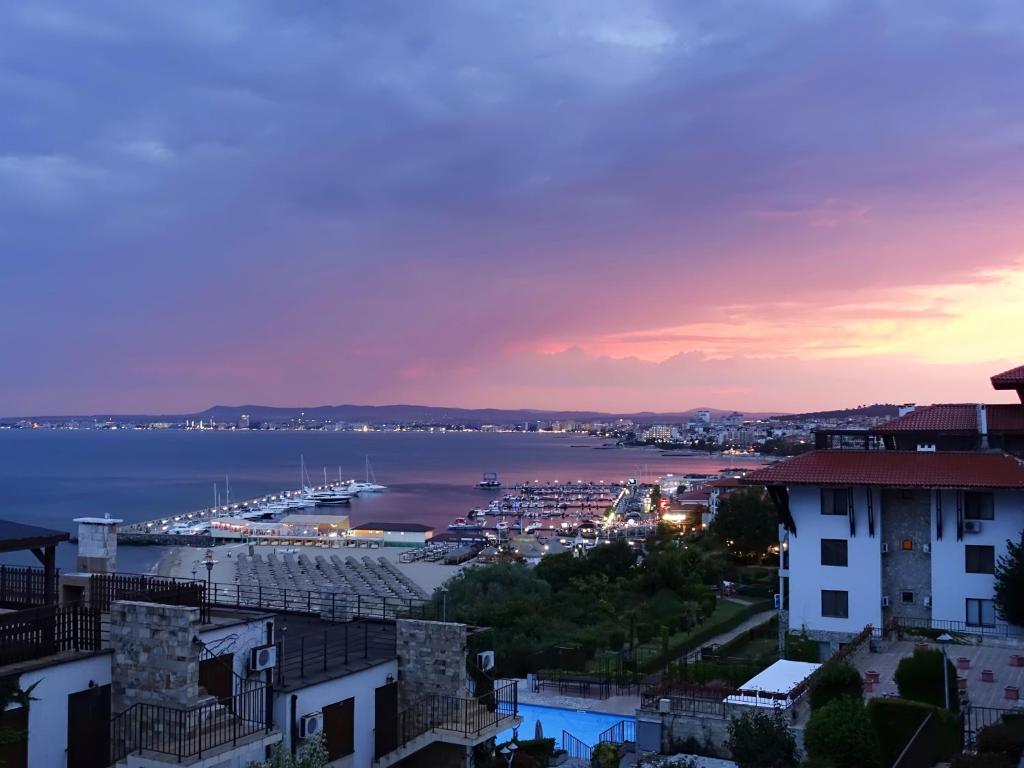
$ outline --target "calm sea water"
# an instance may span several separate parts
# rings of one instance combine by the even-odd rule
[[[141,520],[176,514],[212,505],[216,482],[223,500],[225,475],[229,476],[232,500],[241,500],[300,486],[300,455],[314,483],[322,480],[325,467],[330,480],[339,477],[364,479],[364,457],[369,456],[378,482],[388,486],[387,492],[354,499],[348,512],[354,525],[372,520],[424,522],[443,530],[451,520],[497,496],[474,488],[484,471],[498,472],[505,486],[524,481],[587,480],[612,482],[633,476],[652,480],[665,473],[712,472],[738,463],[733,457],[662,457],[657,450],[631,449],[593,450],[601,441],[539,434],[447,433],[405,433],[90,431],[0,431],[0,517],[73,532],[75,517],[109,515],[127,520]],[[152,547],[122,547],[118,566],[125,570],[148,570],[162,552]],[[66,544],[58,548],[62,568],[73,566],[74,547]],[[11,556],[4,561],[31,562]]]

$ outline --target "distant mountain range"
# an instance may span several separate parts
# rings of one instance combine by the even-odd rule
[[[301,417],[313,421],[381,424],[386,423],[457,424],[475,426],[486,424],[512,424],[541,421],[611,421],[625,419],[644,424],[664,423],[669,424],[686,422],[699,410],[709,410],[714,418],[737,412],[729,409],[697,408],[675,412],[628,412],[572,411],[528,409],[474,409],[401,404],[376,406],[347,404],[306,407],[281,407],[250,404],[237,406],[216,405],[198,413],[111,415],[105,414],[53,416],[7,417],[54,421],[81,418],[108,418],[118,422],[149,421],[213,420],[225,422],[237,422],[242,414],[248,414],[252,422],[269,421],[283,422]],[[854,408],[794,414],[740,411],[746,418],[757,419],[839,419],[859,416],[880,417],[897,416],[898,406],[889,404],[874,404]]]

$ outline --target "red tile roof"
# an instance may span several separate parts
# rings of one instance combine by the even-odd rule
[[[1022,365],[995,375],[991,377],[991,382],[994,388],[998,390],[1005,389],[1013,389],[1024,388],[1024,365]]]
[[[740,478],[732,477],[723,477],[708,483],[703,486],[705,488],[736,488],[741,486]]]
[[[976,405],[972,404],[942,404],[920,407],[905,415],[879,425],[873,431],[878,433],[913,432],[960,432],[969,433],[977,431]]]
[[[678,501],[700,501],[707,502],[711,491],[700,489],[685,492],[677,496]]]
[[[745,484],[760,485],[863,485],[934,488],[1009,488],[1024,489],[1024,462],[1003,453],[817,450],[750,473],[742,479]]]
[[[1005,432],[1024,432],[1024,404],[995,404],[987,406],[989,433]]]

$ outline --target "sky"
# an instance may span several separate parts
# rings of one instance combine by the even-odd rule
[[[345,403],[675,411],[698,407],[793,411],[882,402],[1012,401],[989,387],[988,376],[1024,362],[1024,5],[1014,0],[621,0],[469,0],[313,2],[112,0],[37,0],[0,4],[0,414],[187,412],[218,404],[316,405]]]

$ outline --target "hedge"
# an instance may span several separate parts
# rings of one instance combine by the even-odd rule
[[[960,749],[962,732],[957,716],[943,708],[916,701],[893,698],[871,698],[866,705],[868,717],[878,738],[884,765],[893,765],[926,717],[931,714],[938,726],[932,728],[928,740],[933,749],[931,764],[947,760]]]
[[[944,654],[936,650],[915,651],[913,655],[902,659],[897,668],[894,678],[901,697],[941,707],[945,705],[945,697],[943,691],[943,666]],[[957,672],[952,662],[946,659],[949,707],[955,712],[959,710],[959,694],[957,686]]]

